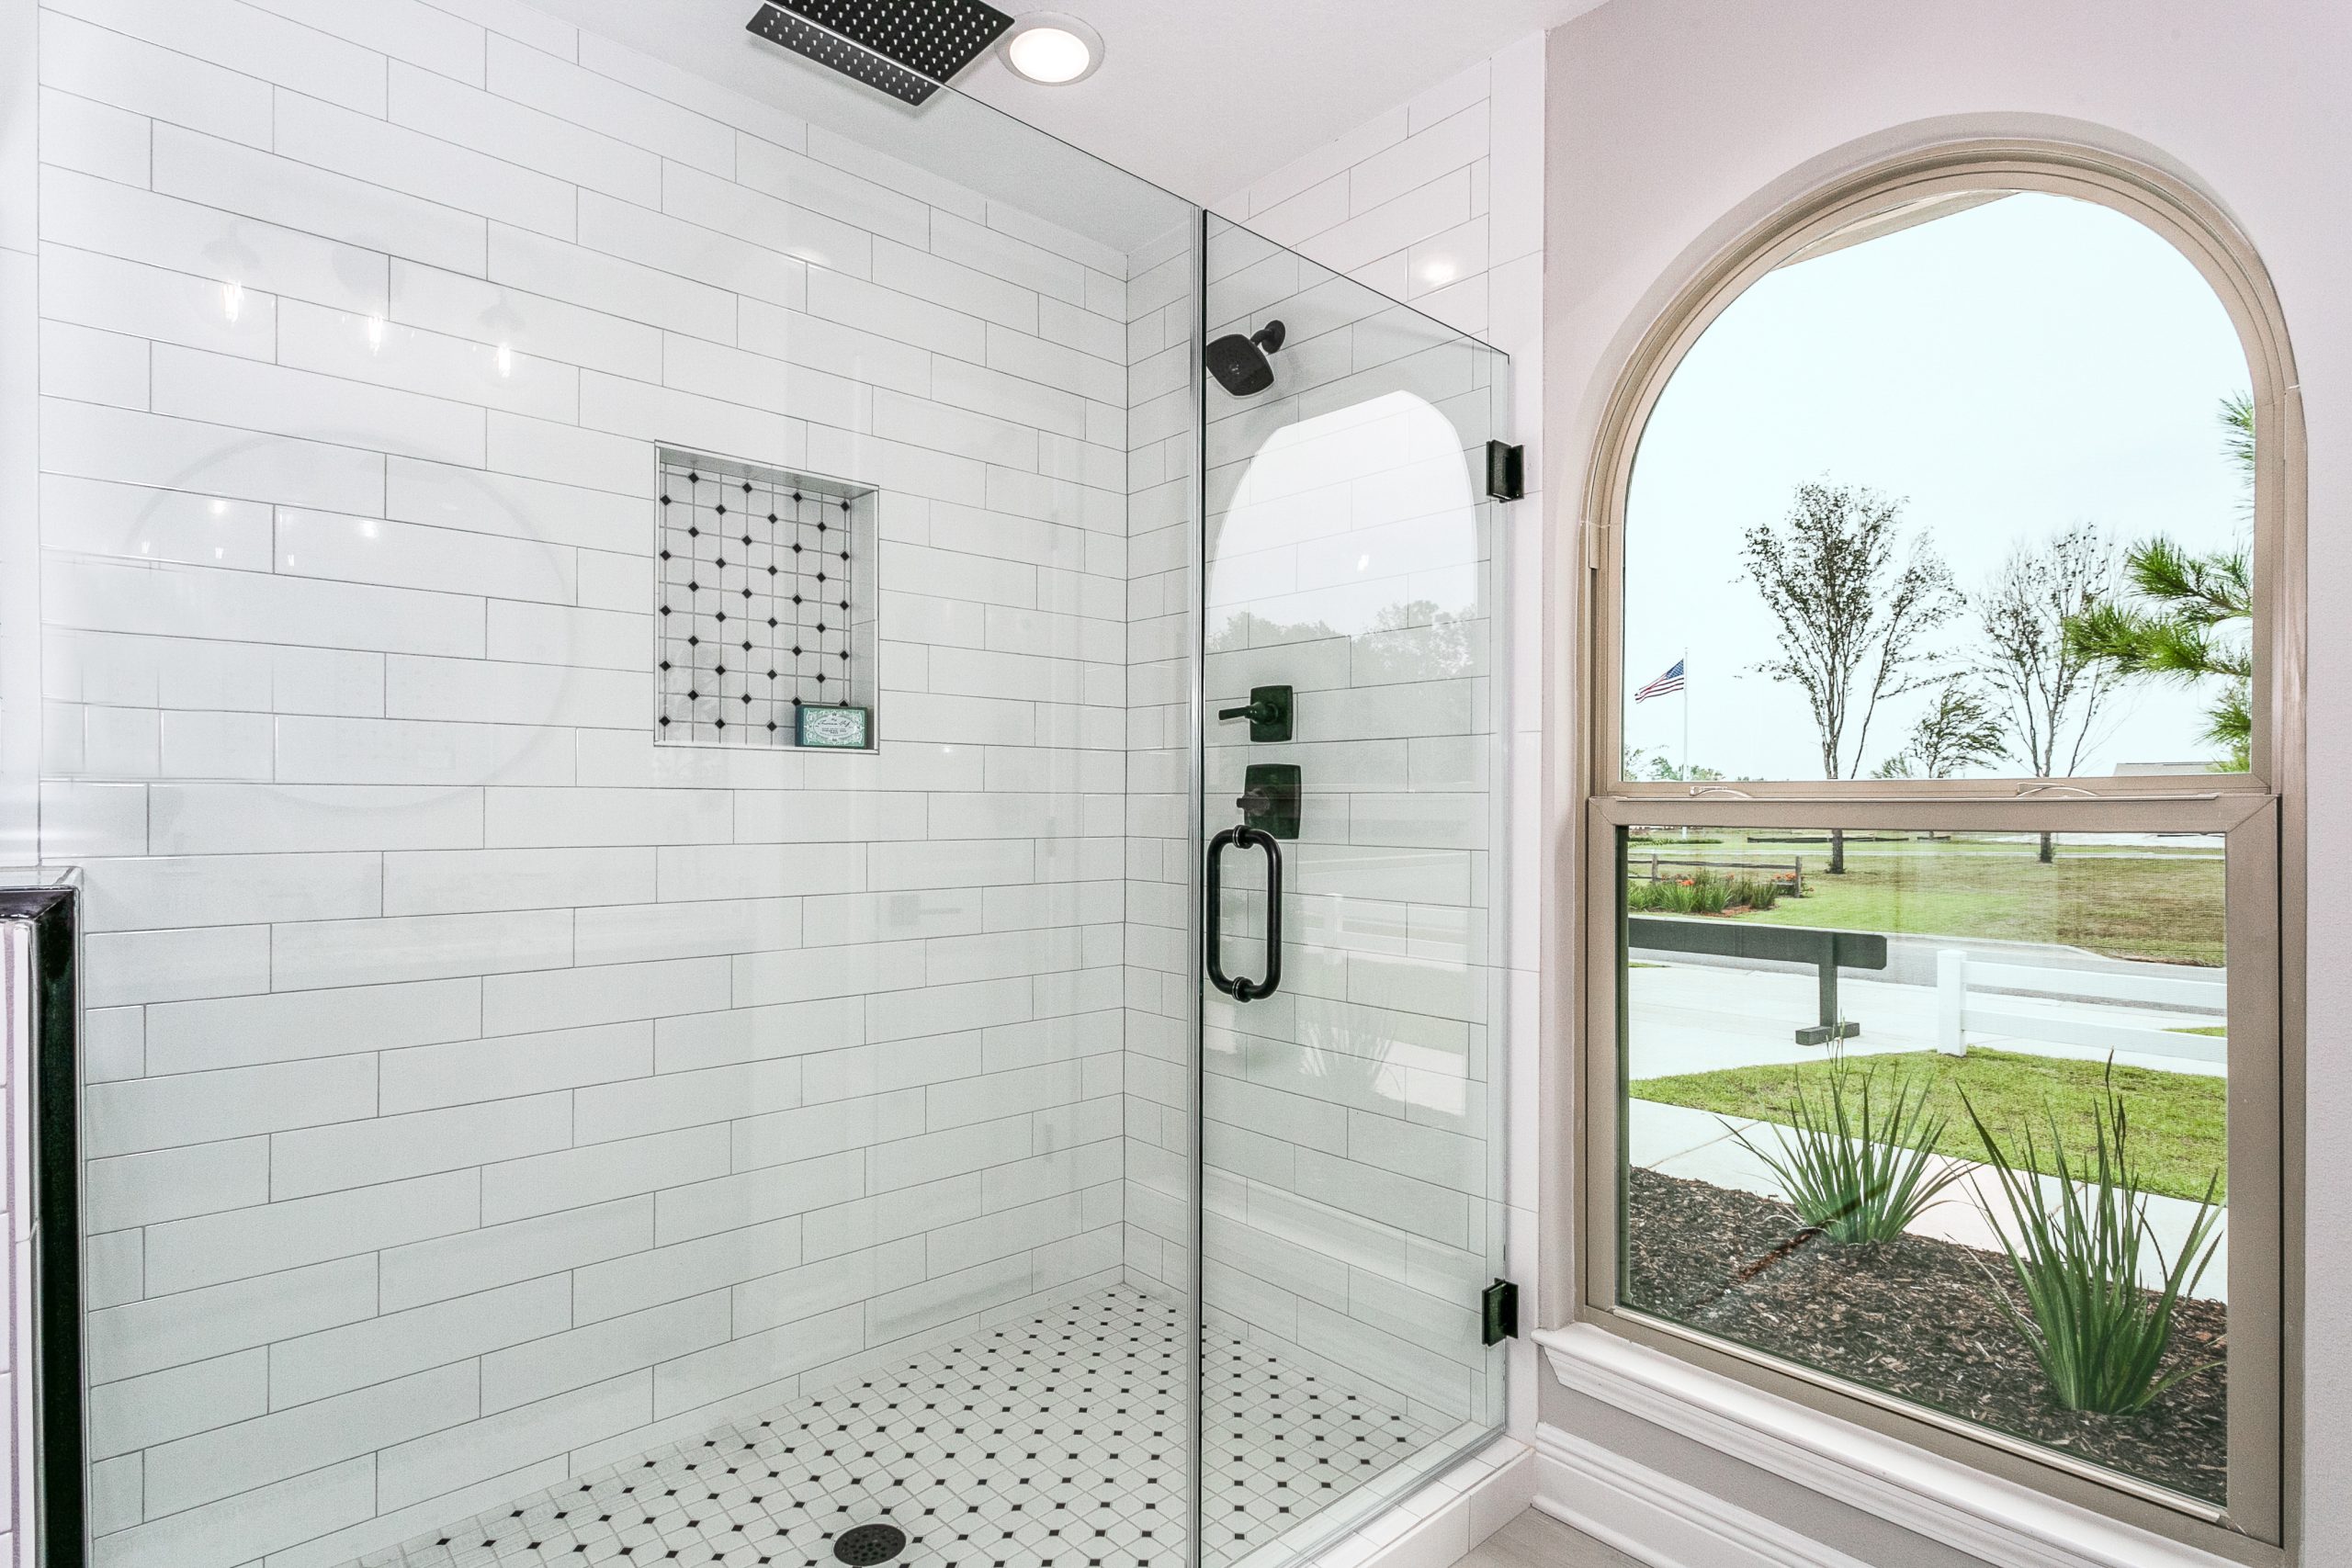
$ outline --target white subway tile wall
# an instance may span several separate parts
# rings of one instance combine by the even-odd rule
[[[316,1568],[1080,1292],[1186,1280],[1190,951],[1187,943],[1192,238],[1187,226],[1130,258],[506,1],[47,0],[41,9],[40,312],[51,333],[41,424],[44,858],[88,867],[90,1344],[99,1561],[112,1568]],[[883,749],[876,755],[654,746],[655,444],[826,473],[880,489]]]
[[[1533,1279],[1535,1095],[1498,1088],[1535,1083],[1541,920],[1534,876],[1510,874],[1540,840],[1542,290],[1543,36],[1534,35],[1237,193],[1214,210],[1297,253],[1304,262],[1229,234],[1211,240],[1211,334],[1284,318],[1292,333],[1270,398],[1210,404],[1210,705],[1244,700],[1251,685],[1282,682],[1298,687],[1301,744],[1256,750],[1211,742],[1209,799],[1232,795],[1242,761],[1298,761],[1308,777],[1310,829],[1294,852],[1294,911],[1318,963],[1284,979],[1292,999],[1210,1010],[1206,1116],[1210,1312],[1276,1344],[1313,1346],[1438,1416],[1500,1419],[1480,1378],[1472,1303],[1495,1225],[1506,1231],[1510,1276]],[[1290,502],[1237,523],[1227,506],[1248,462],[1280,427],[1408,388],[1454,416],[1464,434],[1525,444],[1527,500],[1488,511],[1499,534],[1478,541],[1481,569],[1507,552],[1511,570],[1471,592],[1413,516],[1428,495],[1337,496],[1320,516]],[[1484,389],[1465,412],[1458,366],[1430,353],[1427,329],[1393,330],[1317,266],[1346,275],[1511,355],[1507,425],[1494,423]],[[1310,635],[1367,607],[1453,600],[1476,606],[1450,628],[1411,626],[1355,638]],[[1351,596],[1351,579],[1379,579],[1401,554],[1426,576],[1405,592]],[[1512,1350],[1512,1417],[1532,1423],[1533,1361],[1523,1342]],[[1254,907],[1237,929],[1261,929]]]

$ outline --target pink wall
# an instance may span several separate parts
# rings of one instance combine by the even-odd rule
[[[2337,1021],[2352,1016],[2352,924],[2329,897],[2352,849],[2352,633],[2332,611],[2352,579],[2352,122],[2342,90],[2352,52],[2352,9],[2333,0],[2277,0],[2224,7],[2196,0],[2143,0],[2128,6],[2073,0],[1973,0],[1966,6],[1894,6],[1871,0],[1615,0],[1550,35],[1546,337],[1553,527],[1571,529],[1593,428],[1611,378],[1635,335],[1706,255],[1796,191],[1904,146],[1968,135],[2042,133],[2098,143],[2174,170],[2232,212],[2264,256],[2284,305],[2302,383],[2309,438],[2311,836],[2310,1018],[2305,1329],[2305,1564],[2352,1564],[2352,1156],[2335,1130],[2352,1123],[2352,1053],[2340,1048]]]

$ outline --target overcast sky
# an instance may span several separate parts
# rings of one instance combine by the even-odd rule
[[[2218,405],[2250,384],[2238,336],[2209,285],[2166,242],[2116,211],[2069,198],[2023,193],[1776,271],[1748,290],[1715,321],[1676,372],[1641,440],[1628,503],[1626,670],[1629,689],[1648,682],[1689,651],[1689,749],[1697,761],[1737,777],[1821,777],[1817,736],[1800,694],[1750,670],[1773,651],[1774,626],[1738,559],[1743,531],[1782,515],[1798,483],[1863,484],[1903,501],[1906,527],[1929,532],[1964,590],[1978,590],[2017,541],[2042,539],[2081,521],[2100,524],[2126,541],[2163,532],[2196,548],[2226,547],[2244,534],[2243,483],[2222,451]],[[2131,686],[2110,704],[2082,772],[2105,774],[2119,763],[2203,759],[2204,697],[2171,687]],[[1685,698],[1670,696],[1627,706],[1627,743],[1681,760]],[[1901,747],[1924,697],[1883,709],[1871,728],[1865,772]],[[1956,656],[1973,641],[1973,615],[1963,615],[1942,638]]]

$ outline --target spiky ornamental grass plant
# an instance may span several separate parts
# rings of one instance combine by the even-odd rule
[[[1897,1239],[1965,1169],[1957,1164],[1938,1174],[1933,1151],[1946,1119],[1928,1116],[1929,1090],[1897,1074],[1891,1105],[1873,1101],[1876,1067],[1860,1074],[1859,1088],[1842,1050],[1832,1044],[1826,1093],[1818,1104],[1800,1086],[1788,1106],[1792,1125],[1773,1125],[1778,1153],[1760,1146],[1744,1129],[1732,1128],[1734,1138],[1771,1169],[1801,1218],[1839,1244],[1866,1244]]]
[[[2212,1201],[2221,1176],[2214,1173],[2177,1256],[2167,1261],[2147,1221],[2148,1196],[2140,1189],[2129,1155],[2129,1118],[2122,1098],[2113,1088],[2110,1058],[2106,1107],[2096,1125],[2094,1158],[2078,1171],[2066,1156],[2054,1115],[2048,1125],[2057,1202],[2047,1203],[2033,1170],[2044,1168],[2030,1126],[2026,1128],[2025,1172],[2012,1166],[1963,1092],[1962,1099],[2017,1226],[2016,1240],[1981,1191],[1976,1202],[2000,1240],[2028,1308],[2023,1313],[1988,1269],[1991,1292],[2030,1344],[2058,1403],[2071,1409],[2116,1416],[2141,1410],[2174,1384],[2217,1363],[2202,1363],[2157,1376],[2171,1338],[2175,1304],[2199,1281],[2218,1246],[2222,1210]],[[2164,1285],[2153,1292],[2140,1283],[2143,1247],[2154,1253]]]

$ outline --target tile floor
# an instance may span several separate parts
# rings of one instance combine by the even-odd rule
[[[889,1522],[910,1538],[898,1562],[922,1568],[1181,1568],[1186,1558],[1182,1316],[1180,1307],[1121,1287],[924,1354],[896,1372],[874,1374],[582,1477],[362,1560],[356,1568],[526,1568],[530,1565],[833,1568],[835,1540],[858,1524]],[[1283,1363],[1229,1334],[1213,1331],[1204,1372],[1206,1410],[1205,1561],[1236,1562],[1446,1436],[1443,1431]]]

